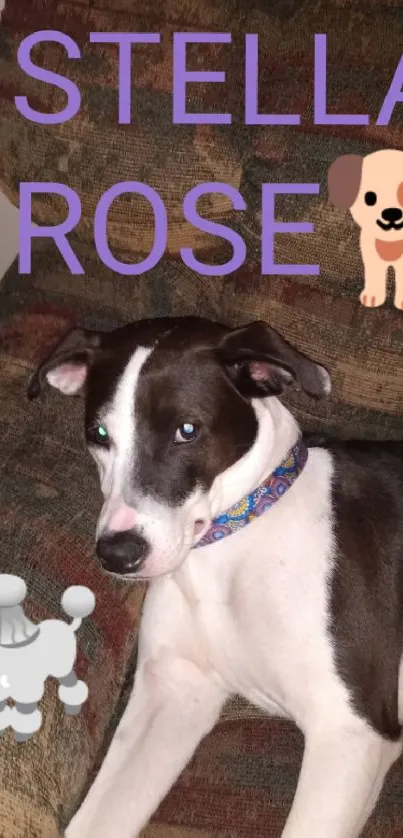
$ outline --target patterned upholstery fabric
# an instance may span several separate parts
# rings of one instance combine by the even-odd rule
[[[57,838],[99,764],[131,686],[143,588],[113,584],[101,574],[94,559],[93,535],[100,499],[94,468],[86,455],[82,434],[80,401],[49,393],[39,402],[28,406],[24,391],[28,373],[63,329],[76,322],[105,329],[138,317],[198,313],[234,324],[264,318],[308,354],[326,364],[333,375],[333,395],[318,405],[292,390],[286,401],[306,429],[367,438],[403,438],[403,315],[388,302],[382,309],[366,310],[357,300],[363,282],[356,227],[327,202],[325,184],[328,164],[342,153],[402,147],[402,106],[397,106],[389,128],[373,125],[401,54],[403,15],[395,2],[268,0],[201,0],[196,4],[183,0],[73,0],[58,4],[41,0],[8,0],[0,29],[0,186],[16,204],[21,181],[59,181],[75,189],[82,202],[82,219],[69,239],[85,269],[85,276],[71,276],[53,244],[36,243],[30,276],[19,276],[16,262],[1,285],[0,308],[0,572],[21,573],[29,587],[28,615],[35,620],[61,615],[59,598],[68,584],[88,584],[97,596],[97,609],[80,630],[78,672],[89,684],[90,698],[78,717],[66,718],[50,681],[43,700],[44,726],[30,743],[16,745],[9,732],[0,737],[0,834],[6,838]],[[225,712],[219,726],[204,742],[145,832],[146,838],[279,838],[294,793],[302,752],[302,738],[292,725],[268,718],[237,700]],[[156,188],[169,212],[168,253],[151,272],[134,278],[111,273],[94,254],[93,219],[99,197],[114,183],[136,179]],[[23,36],[40,29],[56,29],[72,36],[80,46],[82,59],[69,62],[61,46],[41,46],[33,53],[38,62],[76,81],[83,95],[80,113],[68,123],[50,128],[27,122],[17,113],[12,97],[28,94],[31,106],[46,112],[63,108],[66,99],[57,89],[31,80],[18,69],[16,51]],[[232,126],[172,126],[172,32],[186,30],[232,32],[233,46],[189,48],[189,67],[226,70],[227,85],[192,85],[189,110],[232,112]],[[207,217],[233,226],[247,242],[248,260],[235,274],[220,279],[192,273],[179,259],[180,247],[193,247],[198,258],[218,265],[232,254],[221,238],[204,235],[183,220],[184,194],[202,181],[223,181],[240,190],[247,204],[246,212],[235,212],[221,195],[201,200],[199,210]],[[260,276],[261,182],[320,182],[320,195],[277,199],[278,220],[314,222],[315,234],[276,236],[276,262],[321,264],[321,276]],[[150,251],[154,233],[152,215],[142,201],[127,197],[112,204],[107,231],[112,252],[124,261],[137,261]],[[117,125],[117,47],[89,44],[89,31],[161,32],[161,44],[132,48],[132,126]],[[300,128],[244,126],[243,34],[259,32],[260,111],[303,114]],[[313,126],[313,35],[328,33],[328,98],[331,111],[371,114],[371,127]],[[401,838],[403,817],[403,767],[401,762],[390,774],[382,799],[364,834],[365,838]],[[54,224],[65,217],[65,203],[45,194],[32,200],[35,222]]]

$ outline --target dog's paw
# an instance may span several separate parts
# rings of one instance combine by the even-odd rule
[[[366,307],[372,308],[381,306],[385,301],[385,295],[378,293],[374,293],[364,289],[360,296],[360,300],[362,304]]]

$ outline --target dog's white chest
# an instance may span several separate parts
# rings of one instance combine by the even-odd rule
[[[306,712],[320,700],[320,693],[334,693],[334,701],[345,700],[345,690],[336,673],[328,630],[328,582],[332,569],[333,544],[327,466],[320,458],[315,469],[315,457],[300,480],[300,490],[285,497],[276,507],[239,533],[201,552],[196,551],[178,579],[179,590],[189,604],[190,620],[189,630],[193,638],[194,648],[219,675],[231,691],[240,694],[269,712],[291,716],[303,729]]]

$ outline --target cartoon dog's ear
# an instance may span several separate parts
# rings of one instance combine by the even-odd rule
[[[77,395],[82,389],[85,383],[91,361],[100,344],[101,337],[99,333],[79,328],[75,328],[68,332],[30,377],[27,388],[27,394],[29,399],[37,398],[46,382],[66,395]]]
[[[331,164],[328,170],[328,193],[329,199],[338,210],[345,210],[350,209],[357,197],[360,188],[363,160],[362,156],[354,154],[347,154],[339,157]]]
[[[305,393],[316,399],[322,398],[331,392],[331,379],[327,369],[311,360],[290,344],[279,334],[262,321],[258,321],[247,326],[230,331],[222,340],[218,349],[219,358],[225,366],[232,381],[240,392],[247,397],[262,397],[270,395],[279,395],[287,384],[297,383]]]

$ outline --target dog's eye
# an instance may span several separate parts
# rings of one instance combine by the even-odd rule
[[[177,428],[175,435],[175,443],[179,444],[189,442],[193,440],[197,435],[197,430],[195,426],[191,423],[184,423]]]
[[[109,446],[110,442],[109,434],[105,426],[99,424],[94,426],[88,430],[87,434],[87,438],[89,443],[94,445],[98,445]]]
[[[365,203],[369,206],[373,206],[376,204],[377,198],[376,193],[372,191],[367,191],[369,192],[366,192],[364,197]]]

